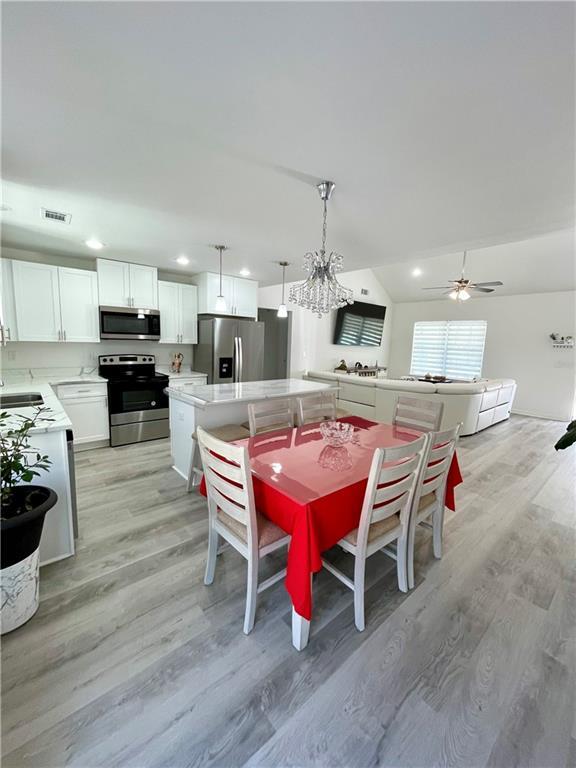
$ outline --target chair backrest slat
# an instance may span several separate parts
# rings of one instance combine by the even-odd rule
[[[277,399],[273,399],[249,404],[248,409],[250,433],[252,437],[263,431],[269,431],[290,428],[294,428],[294,414],[292,401],[289,399]]]
[[[357,539],[357,547],[362,550],[366,547],[370,525],[398,513],[400,524],[406,534],[408,529],[409,515],[424,456],[427,452],[429,439],[428,435],[424,435],[409,443],[388,448],[377,448],[374,452],[363,505]]]
[[[461,423],[455,427],[447,430],[431,432],[429,436],[430,440],[426,455],[413,500],[412,509],[416,512],[422,496],[435,492],[437,499],[444,499],[445,490],[448,474],[456,447],[461,427]]]
[[[243,487],[234,485],[213,471],[211,467],[207,466],[205,468],[205,475],[206,483],[212,487],[217,489],[221,494],[240,505],[243,510],[246,499],[246,493]]]
[[[398,498],[408,492],[412,486],[412,477],[413,471],[410,474],[397,482],[381,487],[376,488],[376,492],[374,495],[373,507],[378,507],[382,504]]]
[[[221,459],[213,453],[208,453],[207,460],[208,466],[218,474],[233,482],[241,483],[243,477],[241,467]]]
[[[247,547],[257,549],[258,541],[256,511],[248,451],[246,447],[227,443],[215,437],[199,426],[196,433],[202,461],[207,489],[209,512],[210,516],[217,516],[219,508],[247,527]]]
[[[396,400],[393,423],[397,426],[423,431],[435,431],[439,430],[443,413],[443,403],[439,402],[399,395]]]
[[[208,498],[216,504],[217,508],[225,512],[239,522],[248,527],[247,519],[248,515],[244,507],[240,507],[232,501],[218,489],[215,485],[211,485],[208,491]]]
[[[334,391],[329,390],[316,393],[316,394],[298,398],[298,422],[300,426],[310,423],[326,420],[336,420],[337,416],[336,399],[336,395]]]
[[[386,481],[379,481],[379,486],[384,482],[389,482],[402,479],[414,471],[418,464],[419,459],[417,455],[416,455],[402,461],[399,461],[393,464],[386,464],[381,471],[385,473]]]

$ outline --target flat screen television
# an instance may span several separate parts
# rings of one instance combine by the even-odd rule
[[[355,301],[353,304],[342,307],[337,310],[333,343],[337,345],[378,347],[381,343],[386,310],[384,306]]]

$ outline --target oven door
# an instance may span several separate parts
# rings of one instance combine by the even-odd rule
[[[100,306],[100,339],[122,339],[155,340],[160,340],[160,315],[159,310],[128,308],[123,308]]]
[[[143,421],[162,419],[167,419],[169,414],[169,402],[164,390],[168,385],[168,380],[152,378],[140,379],[135,378],[129,381],[123,380],[109,381],[109,400],[110,422],[111,426]]]

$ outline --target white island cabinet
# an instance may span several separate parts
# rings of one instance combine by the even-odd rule
[[[333,384],[293,379],[276,380],[223,384],[185,386],[176,388],[171,382],[166,391],[170,400],[170,430],[173,467],[179,475],[187,479],[190,465],[192,445],[192,434],[199,425],[207,429],[228,424],[242,424],[248,421],[247,404],[274,398],[291,398],[295,412],[297,398],[311,395],[333,388]]]

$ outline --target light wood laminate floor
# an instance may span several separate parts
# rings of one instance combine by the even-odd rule
[[[81,537],[76,558],[41,569],[41,609],[30,623],[2,639],[3,767],[54,766],[423,766],[562,767],[575,764],[574,717],[574,627],[576,612],[574,545],[576,450],[557,453],[552,448],[564,425],[515,416],[509,421],[461,441],[458,451],[465,481],[457,492],[458,512],[447,519],[444,559],[433,560],[429,533],[418,534],[417,588],[406,596],[396,590],[394,563],[383,556],[369,559],[365,633],[354,628],[352,594],[325,571],[314,578],[315,614],[309,647],[300,654],[291,645],[289,599],[281,583],[259,596],[255,629],[249,637],[242,634],[246,562],[231,549],[219,558],[214,586],[203,586],[207,535],[205,499],[186,494],[182,480],[171,470],[167,441],[87,452],[76,456]],[[278,559],[270,558],[263,575],[278,569]],[[344,564],[347,557],[335,550],[334,557]]]

